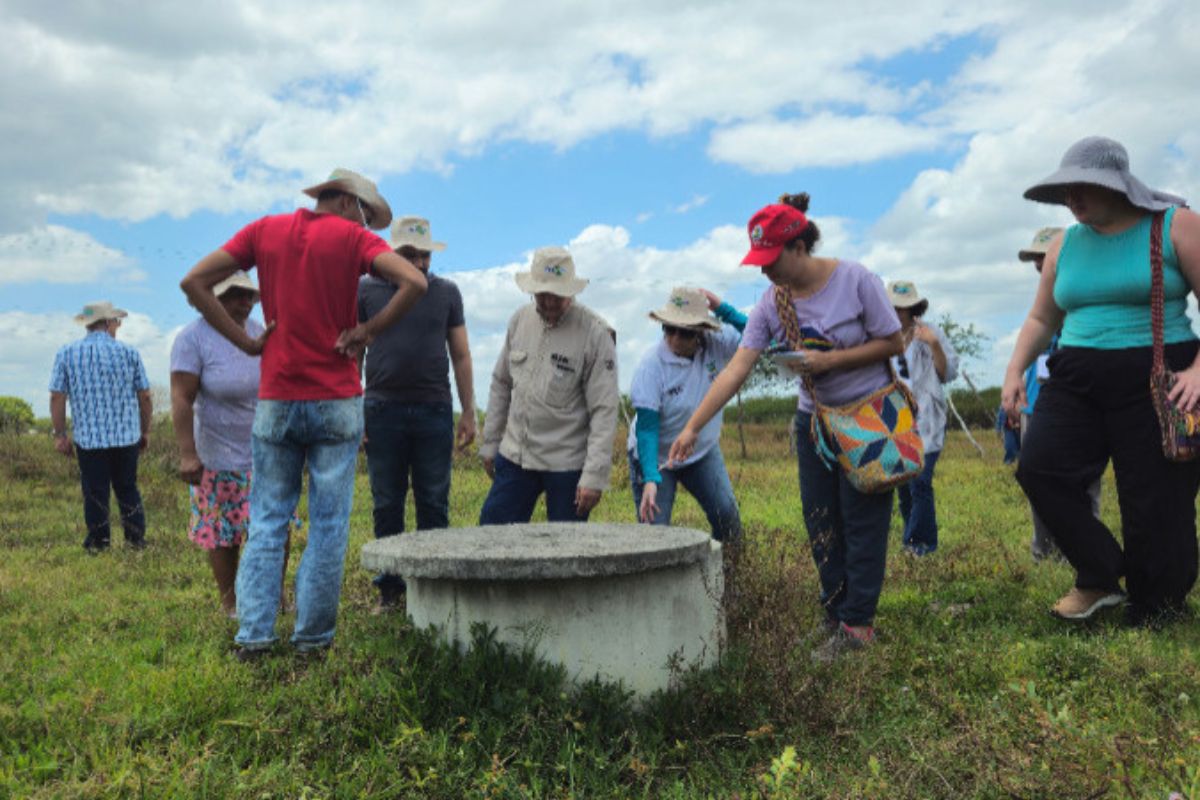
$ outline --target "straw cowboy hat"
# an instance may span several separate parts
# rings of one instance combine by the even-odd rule
[[[1063,205],[1065,187],[1072,184],[1085,184],[1101,186],[1125,195],[1134,206],[1150,212],[1163,211],[1173,206],[1186,206],[1184,198],[1149,188],[1130,173],[1128,153],[1121,144],[1105,137],[1093,136],[1078,141],[1067,150],[1061,161],[1059,170],[1025,191],[1024,198],[1038,202]]]
[[[913,316],[920,316],[928,309],[928,300],[922,297],[913,282],[900,280],[887,283],[887,292],[889,301],[894,308],[912,309]]]
[[[74,317],[75,321],[86,326],[102,321],[123,319],[128,316],[128,312],[122,309],[114,307],[109,301],[98,301],[84,306],[80,314]]]
[[[432,241],[429,221],[423,217],[409,216],[398,219],[392,226],[390,243],[394,251],[406,246],[425,252],[442,251],[446,248],[445,243]]]
[[[256,301],[260,296],[260,291],[253,281],[245,271],[239,270],[217,284],[213,288],[214,295],[220,297],[229,290],[236,289],[241,289],[254,293]]]
[[[1044,227],[1037,232],[1033,238],[1032,242],[1027,248],[1019,250],[1018,257],[1021,262],[1032,262],[1045,255],[1054,239],[1062,233],[1064,229],[1060,227]]]
[[[650,318],[667,325],[694,330],[704,329],[717,331],[721,329],[721,324],[709,314],[707,298],[703,292],[698,289],[683,287],[672,288],[670,296],[665,306],[648,314]]]
[[[531,294],[548,293],[563,297],[572,297],[582,291],[588,285],[588,279],[576,278],[574,262],[569,252],[562,247],[541,247],[534,252],[529,271],[515,274],[515,281],[521,290]]]
[[[302,190],[311,197],[318,198],[325,190],[334,190],[346,193],[359,199],[371,212],[371,228],[377,230],[387,228],[392,220],[392,212],[389,205],[379,193],[375,183],[352,171],[342,168],[335,168],[326,181]]]

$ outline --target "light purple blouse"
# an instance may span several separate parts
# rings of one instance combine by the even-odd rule
[[[899,320],[888,298],[882,280],[859,263],[839,260],[826,285],[810,297],[792,299],[806,339],[823,338],[832,342],[836,349],[852,348],[873,339],[885,338],[900,331]],[[840,405],[859,399],[887,384],[890,378],[885,361],[853,369],[832,371],[815,378],[814,387],[819,399],[826,405]],[[784,343],[786,339],[775,305],[773,286],[765,292],[751,312],[741,343],[741,347],[762,351],[773,341]],[[813,410],[812,402],[798,378],[798,409],[808,412]]]
[[[205,469],[219,471],[249,471],[252,465],[251,438],[256,406],[260,373],[260,358],[247,355],[214,329],[208,322],[201,318],[184,327],[177,336],[171,350],[170,371],[191,373],[199,376],[199,389],[194,407],[194,428],[197,454]],[[264,328],[251,318],[244,327],[251,337],[259,336]]]

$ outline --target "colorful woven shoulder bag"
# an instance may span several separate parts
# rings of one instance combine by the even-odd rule
[[[880,493],[901,485],[921,473],[924,465],[924,448],[916,426],[917,405],[910,391],[897,377],[889,361],[890,383],[857,401],[836,407],[822,404],[817,397],[811,375],[802,372],[801,378],[815,406],[810,434],[820,457],[831,467],[840,466],[853,486],[863,493]],[[793,350],[803,349],[800,325],[788,288],[775,286],[774,300],[786,339]]]
[[[1182,411],[1167,397],[1177,378],[1175,373],[1166,367],[1164,356],[1164,331],[1163,236],[1163,212],[1157,212],[1152,219],[1150,245],[1151,277],[1151,314],[1153,345],[1153,359],[1150,380],[1151,397],[1160,424],[1163,452],[1169,460],[1182,462],[1192,460],[1200,455],[1200,411]]]

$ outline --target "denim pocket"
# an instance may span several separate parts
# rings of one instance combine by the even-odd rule
[[[288,432],[288,425],[291,406],[290,401],[258,400],[252,430],[253,436],[267,442],[280,443],[284,440]]]
[[[319,441],[344,441],[361,439],[363,431],[363,403],[361,397],[334,400],[317,401],[315,405],[315,439]]]

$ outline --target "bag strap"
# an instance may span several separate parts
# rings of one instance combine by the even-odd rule
[[[774,285],[774,301],[784,335],[791,349],[797,351],[805,349],[799,321],[791,296],[790,288]],[[915,414],[916,402],[911,393],[897,375],[890,357],[885,363],[892,383],[899,387],[906,397]],[[811,397],[815,407],[824,406],[818,399],[814,388],[812,376],[804,371],[801,375],[804,387]]]
[[[794,351],[804,350],[803,339],[800,323],[792,299],[790,289],[784,286],[774,285],[774,301],[784,335],[790,348]],[[818,403],[814,389],[812,377],[806,372],[801,372],[801,378],[805,389],[813,400],[814,404]]]
[[[1151,292],[1151,319],[1153,347],[1152,377],[1165,373],[1164,354],[1164,286],[1162,241],[1164,212],[1155,212],[1152,219],[1150,236]]]

